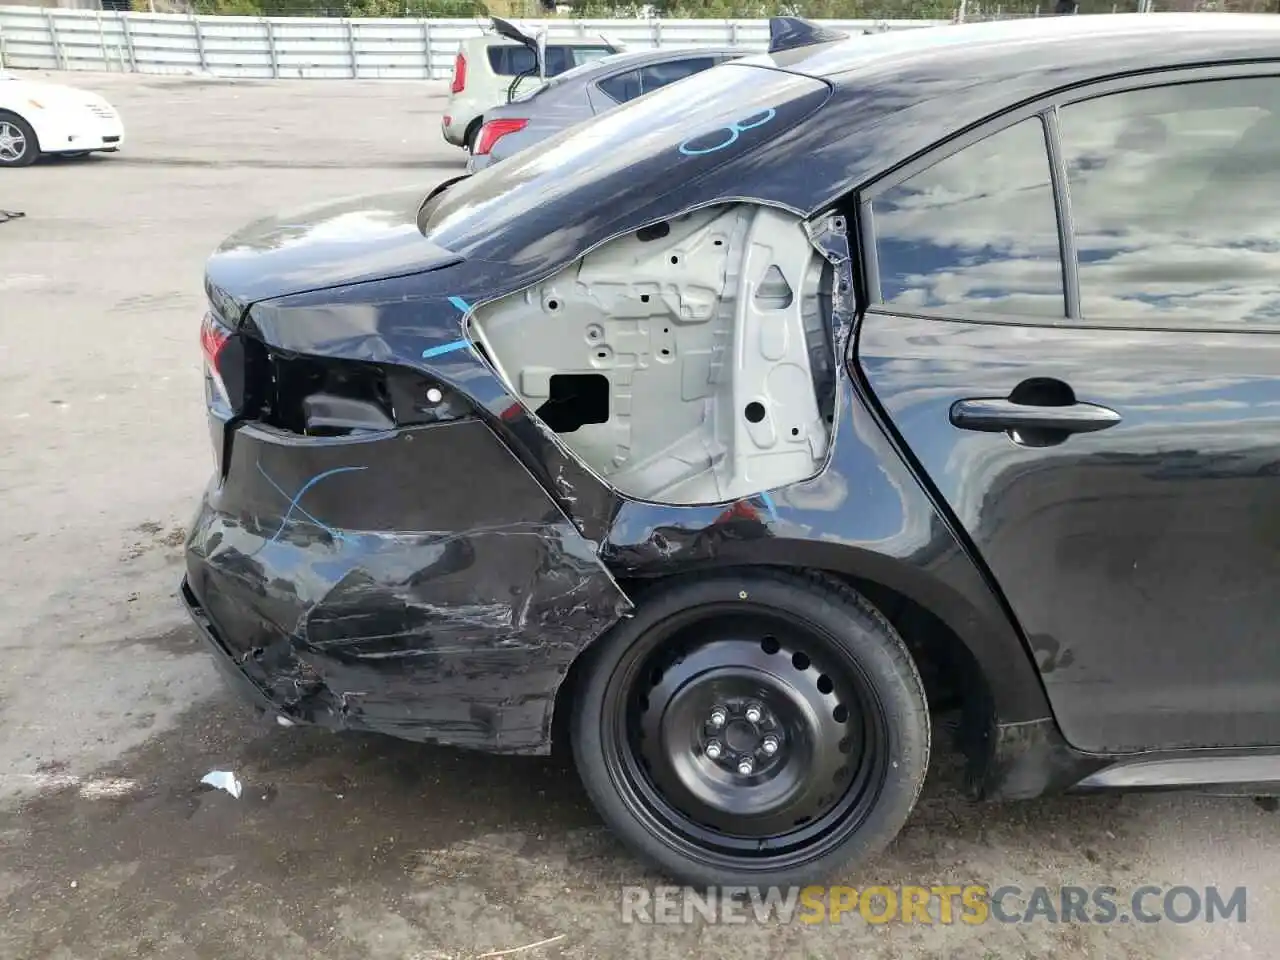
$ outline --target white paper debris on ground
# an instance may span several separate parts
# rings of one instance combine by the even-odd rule
[[[215,788],[224,790],[238,800],[242,794],[242,784],[231,771],[211,771],[202,778],[201,783],[206,784]]]

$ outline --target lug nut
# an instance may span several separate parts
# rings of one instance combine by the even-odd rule
[[[728,718],[727,711],[721,707],[717,707],[712,710],[709,718],[709,722],[712,727],[717,729],[721,727],[726,723]]]
[[[713,760],[718,759],[722,754],[723,750],[721,744],[714,739],[707,743],[705,749],[706,755]]]
[[[740,774],[745,776],[751,774],[753,770],[753,761],[748,757],[743,757],[738,764],[737,769]]]
[[[775,754],[779,748],[779,742],[775,736],[768,736],[762,741],[761,748],[765,754],[771,756]]]
[[[758,704],[751,704],[746,710],[745,715],[747,720],[752,723],[759,723],[763,717],[763,710]]]

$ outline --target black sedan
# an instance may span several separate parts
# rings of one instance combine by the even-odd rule
[[[261,707],[289,720],[500,752],[538,754],[566,742],[602,817],[639,853],[690,882],[759,885],[810,881],[888,844],[909,817],[930,762],[930,711],[955,710],[975,796],[1025,799],[1047,791],[1236,783],[1258,791],[1280,780],[1280,526],[1280,17],[1151,14],[952,26],[845,39],[803,22],[775,21],[773,51],[705,72],[541,143],[494,168],[432,189],[330,205],[246,228],[210,259],[202,338],[216,467],[189,537],[183,596],[224,673]]]

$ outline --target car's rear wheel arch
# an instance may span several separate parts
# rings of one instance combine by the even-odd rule
[[[633,593],[637,614],[603,634],[585,653],[564,693],[576,766],[596,807],[631,846],[671,875],[693,883],[792,884],[829,874],[843,863],[872,855],[895,836],[916,802],[928,765],[930,733],[926,695],[907,649],[880,612],[847,584],[817,571],[766,565],[715,568],[650,580]],[[704,708],[721,715],[722,733],[707,733],[706,748],[683,740],[695,734]],[[724,781],[715,767],[726,764],[756,786]],[[710,752],[722,739],[726,756]]]
[[[827,580],[852,589],[887,619],[904,641],[923,679],[931,708],[955,712],[960,719],[960,744],[968,761],[968,777],[975,788],[986,779],[994,724],[1040,719],[1051,715],[1038,675],[1013,631],[986,624],[981,616],[959,597],[937,602],[949,590],[906,564],[881,558],[875,564],[858,564],[856,556],[844,563],[815,565],[739,564],[741,571],[776,569]],[[591,653],[607,633],[586,646],[573,661],[555,697],[552,722],[553,746],[558,753],[568,748],[568,719],[575,696],[590,669]],[[735,569],[731,567],[715,567],[661,577],[622,579],[619,586],[639,605],[649,590],[672,581]]]

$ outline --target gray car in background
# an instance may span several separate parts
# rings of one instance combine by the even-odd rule
[[[605,56],[567,71],[549,80],[539,88],[504,105],[488,110],[466,168],[472,172],[482,169],[561,131],[654,90],[744,55],[748,52],[735,48],[665,48]]]

